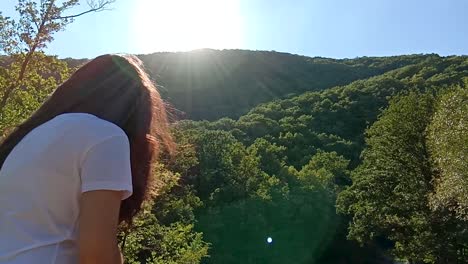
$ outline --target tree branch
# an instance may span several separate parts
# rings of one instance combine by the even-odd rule
[[[96,5],[98,6],[93,6],[92,4],[88,3],[88,4],[91,8],[88,10],[74,15],[64,16],[59,16],[51,18],[54,20],[61,19],[69,19],[78,17],[84,15],[88,13],[95,12],[100,12],[108,9],[105,7],[116,1],[114,0],[108,0],[106,1],[101,1]]]
[[[39,31],[39,23],[38,25],[37,21],[34,20],[33,22],[36,27],[37,31]]]

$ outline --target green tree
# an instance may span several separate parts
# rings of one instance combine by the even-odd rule
[[[49,56],[39,52],[35,52],[31,57],[29,64],[31,70],[24,73],[24,78],[21,83],[20,89],[10,94],[8,102],[0,113],[0,129],[3,137],[11,129],[28,117],[39,107],[54,89],[70,75],[70,70],[65,63],[54,56]],[[4,90],[15,77],[20,70],[20,65],[14,62],[3,68],[0,68],[0,93]],[[8,58],[14,61],[21,61],[25,56],[16,54]]]
[[[150,263],[159,264],[164,264],[168,263],[175,264],[186,264],[199,263],[202,258],[207,256],[209,245],[203,241],[202,233],[193,231],[193,225],[181,222],[175,222],[168,225],[162,225],[149,208],[142,212],[134,222],[131,232],[126,234],[122,233],[121,236],[122,246],[124,239],[125,243],[122,252],[127,263],[142,264]]]
[[[28,81],[28,71],[35,71],[38,69],[33,66],[44,56],[37,56],[36,53],[40,53],[53,39],[54,33],[62,30],[76,18],[86,13],[104,11],[114,0],[107,0],[87,1],[89,8],[88,10],[77,14],[67,14],[68,11],[79,4],[79,0],[70,0],[58,2],[54,0],[37,1],[33,0],[19,0],[15,10],[19,13],[19,19],[15,20],[9,17],[5,17],[0,12],[0,52],[5,54],[11,56],[10,68],[12,69],[6,76],[6,82],[1,95],[0,104],[0,113],[3,113],[8,101],[17,90],[25,85],[24,81]]]
[[[270,143],[269,141],[264,138],[257,138],[253,144],[249,146],[248,150],[255,156],[258,156],[259,160],[259,168],[263,171],[269,175],[274,176],[279,176],[280,172],[284,169],[286,164],[285,157],[285,153],[286,149],[285,147]]]
[[[197,195],[205,202],[210,203],[219,203],[232,201],[262,194],[268,196],[268,191],[271,186],[275,184],[275,179],[269,178],[267,174],[260,170],[258,157],[248,151],[243,144],[238,141],[228,132],[217,130],[212,131],[204,129],[188,129],[190,130],[179,131],[178,140],[192,144],[195,150],[197,163],[193,167],[188,168],[188,172],[185,178],[187,182],[193,185]]]
[[[176,264],[186,264],[199,263],[202,258],[206,257],[210,245],[203,240],[202,233],[193,230],[194,214],[194,210],[202,205],[200,199],[194,195],[193,191],[187,186],[181,185],[179,181],[180,174],[171,172],[160,164],[155,164],[155,174],[158,178],[155,181],[155,188],[153,191],[157,194],[155,199],[147,202],[142,210],[134,221],[131,227],[121,226],[121,231],[119,235],[120,244],[127,263],[139,263],[144,264],[148,263],[161,264],[169,263]]]
[[[303,167],[299,174],[300,179],[306,182],[312,181],[317,182],[330,192],[333,196],[339,193],[341,189],[350,184],[349,170],[348,169],[349,161],[335,152],[325,152],[321,150],[311,158],[308,164]]]
[[[445,207],[456,212],[461,219],[468,220],[468,88],[460,86],[442,95],[438,103],[435,114],[428,129],[428,144],[439,175],[436,180],[436,187],[434,195],[431,198],[432,205],[436,210],[440,207]]]
[[[340,194],[337,202],[339,211],[344,212],[352,216],[348,237],[363,243],[368,243],[373,241],[384,242],[389,245],[393,254],[397,257],[406,259],[412,262],[418,261],[426,263],[451,263],[460,253],[459,248],[467,241],[463,237],[465,227],[456,223],[452,216],[443,212],[434,212],[430,209],[427,197],[432,191],[432,182],[433,176],[425,140],[425,130],[431,119],[433,111],[434,97],[428,93],[411,92],[407,95],[397,97],[391,101],[389,108],[383,112],[378,121],[367,131],[366,148],[362,154],[363,162],[352,174],[353,184]]]

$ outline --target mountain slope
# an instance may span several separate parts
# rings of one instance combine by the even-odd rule
[[[421,62],[432,55],[424,55],[404,56],[384,58],[364,58],[341,60],[322,58],[312,58],[284,53],[261,51],[229,50],[201,50],[192,52],[178,53],[157,53],[139,56],[161,87],[162,95],[179,110],[185,113],[184,118],[198,120],[203,119],[212,120],[224,117],[238,117],[260,103],[268,102],[274,99],[300,94],[306,91],[316,91],[339,85],[345,85],[355,80],[367,78],[400,67]]]
[[[195,124],[212,129],[231,130],[245,143],[250,144],[258,138],[264,137],[270,139],[275,143],[287,147],[290,151],[287,158],[290,164],[299,168],[304,165],[317,149],[323,149],[327,151],[335,151],[349,159],[355,164],[359,159],[359,155],[364,143],[364,130],[376,120],[381,110],[387,106],[389,98],[399,93],[413,89],[422,90],[463,84],[463,80],[468,77],[468,57],[462,56],[452,57],[429,57],[420,63],[403,67],[363,80],[358,80],[343,86],[338,86],[322,91],[316,91],[306,92],[300,95],[284,99],[278,99],[258,105],[237,120],[221,119],[215,122],[200,122]]]
[[[280,98],[285,98],[300,94],[307,91],[316,91],[347,84],[358,79],[363,79],[405,66],[420,63],[438,55],[412,55],[389,57],[365,57],[353,59],[335,59],[316,57],[309,57],[268,51],[228,50],[216,50],[204,49],[190,52],[165,53],[156,53],[138,56],[143,60],[148,71],[159,86],[162,95],[171,103],[178,113],[178,119],[213,120],[225,117],[237,118],[246,113],[256,105]],[[86,60],[65,59],[72,68],[81,64]]]

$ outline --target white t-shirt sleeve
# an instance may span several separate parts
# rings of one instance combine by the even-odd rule
[[[132,182],[130,156],[130,148],[128,138],[124,135],[117,135],[108,138],[90,147],[85,154],[80,167],[81,186],[82,192],[97,190],[108,190],[123,191],[122,201],[132,195]]]

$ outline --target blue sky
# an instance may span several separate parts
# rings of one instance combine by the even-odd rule
[[[88,15],[79,18],[64,31],[57,33],[53,42],[49,45],[47,52],[61,57],[90,58],[105,53],[148,53],[162,51],[182,51],[205,47],[218,49],[231,48],[258,50],[273,50],[311,56],[317,56],[339,58],[352,58],[360,56],[382,56],[419,53],[437,53],[441,55],[454,55],[468,54],[468,0],[287,0],[117,0],[112,10]],[[14,0],[1,0],[0,9],[6,15],[14,16]],[[72,11],[83,11],[83,5]]]

